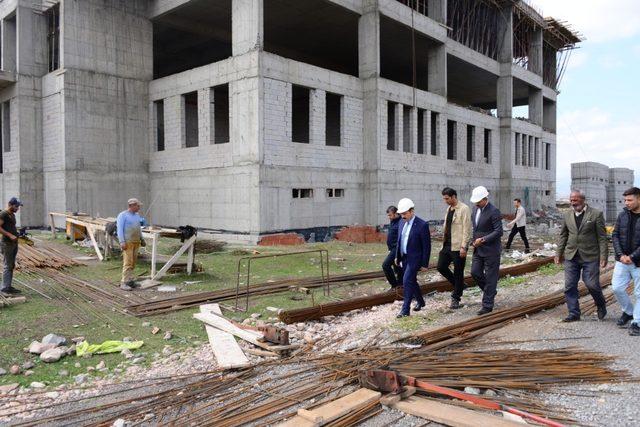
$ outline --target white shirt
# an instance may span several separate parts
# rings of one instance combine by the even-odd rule
[[[406,256],[407,250],[407,246],[409,235],[415,218],[415,214],[408,222],[405,222],[405,224],[402,230],[401,239],[401,253]]]
[[[479,219],[483,208],[477,208],[477,210],[475,218],[475,224],[477,227]]]

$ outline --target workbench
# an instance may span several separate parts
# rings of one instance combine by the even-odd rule
[[[160,238],[181,239],[181,233],[175,229],[165,228],[153,226],[142,227],[142,235],[146,242],[151,248],[151,272],[150,279],[157,280],[164,276],[167,272],[178,260],[187,251],[187,275],[192,273],[195,260],[195,255],[194,251],[195,247],[196,235],[191,236],[189,239],[185,240],[181,246],[161,268],[157,271],[158,247],[158,242]],[[53,238],[56,239],[56,232],[54,219],[56,216],[64,218],[66,223],[80,226],[85,228],[94,250],[99,260],[102,261],[110,256],[112,249],[113,237],[107,234],[106,229],[107,224],[115,222],[116,218],[100,218],[92,217],[86,214],[80,214],[49,212],[51,231]],[[103,246],[104,250],[103,254],[98,243],[98,233],[102,234],[104,238]]]

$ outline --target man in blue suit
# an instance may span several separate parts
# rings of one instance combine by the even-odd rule
[[[398,211],[403,220],[400,225],[396,255],[396,264],[403,268],[403,296],[404,302],[401,310],[397,318],[405,317],[410,315],[410,305],[413,298],[417,300],[412,310],[419,311],[426,305],[416,278],[418,272],[427,270],[430,257],[431,242],[428,224],[423,220],[415,215],[413,202],[407,198],[399,200]]]
[[[471,244],[474,248],[472,261],[471,274],[475,282],[483,290],[482,308],[476,314],[481,315],[492,312],[494,304],[494,299],[497,292],[497,284],[499,277],[499,272],[501,252],[501,238],[503,233],[502,218],[500,211],[488,201],[489,191],[482,185],[473,189],[470,201],[475,204],[471,217],[473,229]]]

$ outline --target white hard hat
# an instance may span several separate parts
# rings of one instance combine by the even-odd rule
[[[473,203],[477,203],[488,196],[489,194],[488,190],[483,186],[478,186],[472,190],[472,194],[470,200]]]
[[[408,211],[415,206],[413,201],[408,198],[404,198],[399,201],[398,206],[398,213],[404,213]]]

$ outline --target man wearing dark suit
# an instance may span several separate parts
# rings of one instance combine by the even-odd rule
[[[403,268],[403,306],[397,318],[405,317],[410,315],[410,306],[412,299],[416,298],[416,303],[413,308],[414,311],[419,311],[426,305],[417,281],[417,275],[419,271],[425,271],[428,266],[431,248],[431,242],[428,224],[423,220],[415,215],[414,204],[410,199],[404,198],[399,201],[398,212],[403,220],[399,228],[398,242],[396,252],[396,264]]]
[[[503,232],[502,220],[500,211],[488,201],[489,191],[482,185],[473,189],[470,201],[475,204],[471,217],[473,229],[471,244],[474,248],[472,260],[471,274],[475,282],[483,292],[482,307],[476,314],[481,315],[492,312],[494,304],[494,299],[497,292],[501,252],[501,239]]]
[[[600,268],[606,267],[608,256],[608,246],[603,213],[585,203],[585,196],[582,192],[575,190],[570,193],[571,210],[565,213],[560,235],[555,261],[558,265],[564,258],[565,278],[565,297],[569,312],[569,314],[562,322],[572,322],[580,320],[580,315],[578,283],[581,276],[596,305],[598,318],[602,320],[607,315],[606,304],[599,282]]]
[[[400,216],[397,212],[397,208],[394,206],[389,206],[386,211],[388,217],[390,221],[387,236],[387,244],[389,252],[382,265],[382,268],[388,281],[392,288],[394,288],[402,285],[402,268],[395,264],[399,231],[398,231],[401,220]]]

